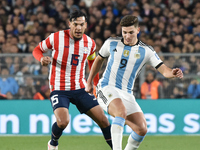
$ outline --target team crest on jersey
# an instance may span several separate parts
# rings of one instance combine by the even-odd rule
[[[123,55],[126,57],[130,56],[129,55],[129,51],[128,50],[124,50]]]
[[[139,59],[141,57],[140,52],[139,48],[138,50],[137,48],[135,55],[134,53],[134,58]]]
[[[89,48],[88,47],[84,47],[83,53],[84,52],[86,55],[89,51]]]
[[[134,54],[134,57],[137,59],[141,58],[140,57],[140,53],[138,52]]]

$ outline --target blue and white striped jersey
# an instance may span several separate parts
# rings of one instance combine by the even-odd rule
[[[154,67],[155,67],[162,63],[162,61],[151,46],[147,45],[140,41],[138,41],[136,45],[132,46],[125,45],[122,40],[122,37],[118,37],[114,38],[111,38],[107,39],[101,48],[98,54],[102,57],[109,57],[108,60],[107,66],[104,72],[102,77],[99,82],[100,86],[103,87],[109,85],[114,86],[129,93],[132,93],[132,90],[134,86],[134,83],[142,68],[146,63],[148,63]]]

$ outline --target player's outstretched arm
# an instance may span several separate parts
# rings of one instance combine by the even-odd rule
[[[164,77],[169,78],[174,78],[174,77],[182,79],[183,77],[183,73],[181,69],[179,68],[174,68],[172,69],[168,67],[164,64],[162,64],[157,70],[162,74],[163,74]]]
[[[100,56],[97,56],[91,68],[88,79],[87,80],[87,84],[85,88],[85,91],[92,94],[93,90],[93,83],[92,82],[97,73],[99,72],[103,63],[104,60],[105,59]]]

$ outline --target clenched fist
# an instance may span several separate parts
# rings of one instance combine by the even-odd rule
[[[172,74],[176,77],[182,79],[183,77],[183,73],[181,69],[179,68],[174,68],[176,69],[172,69]]]
[[[51,64],[51,58],[49,56],[45,56],[43,57],[42,57],[40,61],[42,66],[47,66],[50,62]]]

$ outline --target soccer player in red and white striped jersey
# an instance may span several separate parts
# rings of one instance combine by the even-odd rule
[[[69,25],[70,29],[50,34],[46,39],[39,43],[37,47],[33,50],[33,56],[45,66],[50,64],[49,81],[51,93],[50,98],[53,110],[56,118],[56,122],[52,125],[52,134],[51,139],[48,143],[48,150],[58,149],[58,140],[61,135],[63,130],[65,129],[69,122],[69,104],[72,103],[76,105],[80,113],[84,113],[91,117],[101,128],[105,138],[108,144],[112,147],[110,131],[110,124],[104,113],[102,109],[98,104],[95,97],[85,92],[86,81],[85,76],[85,72],[86,60],[88,60],[89,67],[91,68],[92,64],[96,57],[95,53],[96,45],[93,39],[83,33],[87,27],[87,16],[81,11],[78,10],[70,14]],[[47,52],[48,50],[52,50],[52,59],[48,56],[43,56],[43,53]],[[100,77],[97,75],[94,80],[94,85],[96,86]]]

